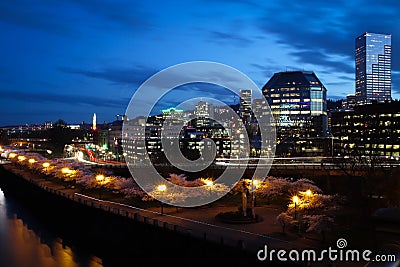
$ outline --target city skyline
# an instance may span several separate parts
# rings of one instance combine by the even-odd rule
[[[220,62],[236,68],[251,78],[260,89],[272,77],[273,73],[288,70],[303,70],[315,72],[327,89],[328,99],[339,99],[355,92],[354,39],[364,32],[392,34],[392,97],[398,100],[400,89],[398,85],[400,69],[397,45],[400,34],[397,24],[400,4],[395,1],[387,1],[383,3],[368,2],[317,3],[311,0],[285,7],[276,0],[265,3],[247,1],[187,2],[156,2],[148,3],[125,1],[116,2],[100,1],[63,1],[57,4],[42,2],[33,4],[28,1],[1,3],[0,27],[8,38],[3,42],[0,85],[2,114],[0,122],[1,126],[40,123],[62,119],[70,123],[90,122],[92,114],[96,113],[99,122],[115,120],[115,114],[123,114],[133,93],[142,82],[159,71],[174,64],[197,60]],[[174,106],[172,99],[179,101],[179,92],[164,101],[161,106]],[[210,89],[204,96],[215,97],[215,93]],[[225,94],[220,97],[233,101],[232,95]],[[194,95],[204,91],[192,87]]]

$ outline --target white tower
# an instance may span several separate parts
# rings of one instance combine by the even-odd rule
[[[97,128],[97,122],[95,121],[97,121],[96,117],[96,113],[94,113],[92,121],[92,129],[94,132]]]

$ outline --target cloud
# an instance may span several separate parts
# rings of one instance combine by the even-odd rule
[[[341,72],[350,73],[354,72],[353,60],[345,56],[345,60],[339,60],[339,58],[335,58],[328,53],[321,51],[315,50],[305,50],[301,51],[291,52],[290,55],[294,56],[298,61],[306,64],[310,64],[318,66],[322,69],[327,69],[332,72]]]
[[[73,32],[72,27],[69,26],[68,23],[63,23],[60,21],[60,17],[63,17],[62,11],[56,12],[52,11],[51,5],[36,5],[33,1],[18,0],[13,1],[0,1],[0,21],[4,22],[8,24],[12,24],[26,28],[36,29],[43,30],[50,33],[63,34],[69,34]]]
[[[186,92],[186,97],[193,98],[202,97],[206,97],[216,99],[222,101],[228,100],[232,100],[235,93],[234,93],[228,89],[214,84],[202,83],[194,83],[192,84],[188,84],[181,86],[177,88],[178,94],[184,92]]]
[[[148,18],[155,16],[143,12],[139,3],[135,1],[124,1],[96,0],[72,0],[73,3],[86,11],[90,14],[108,22],[112,23],[119,27],[123,26],[122,27],[129,30],[136,29],[146,29],[152,26],[152,24]]]
[[[400,94],[400,78],[395,77],[400,67],[400,57],[397,47],[400,42],[400,17],[396,14],[400,14],[400,2],[392,0],[376,1],[363,1],[359,0],[351,1],[340,0],[335,2],[329,1],[306,0],[301,2],[290,2],[286,6],[277,1],[269,1],[253,11],[262,10],[261,14],[252,24],[267,36],[272,37],[294,58],[294,62],[312,66],[314,71],[330,80],[327,84],[337,91],[341,91],[346,87],[350,92],[354,92],[354,74],[355,38],[365,32],[372,32],[392,34],[392,68],[393,72],[392,85],[392,94]]]
[[[9,99],[15,101],[22,101],[26,103],[33,103],[31,102],[39,103],[48,102],[53,103],[68,104],[76,106],[77,105],[87,105],[95,107],[102,107],[117,108],[126,107],[130,99],[122,99],[104,98],[91,95],[91,96],[80,95],[66,94],[57,94],[45,92],[46,93],[36,92],[25,92],[10,90],[3,90],[1,95],[2,99]]]
[[[138,66],[133,68],[114,67],[110,67],[100,70],[87,70],[75,68],[67,67],[59,67],[58,70],[65,73],[82,75],[91,78],[106,80],[112,82],[116,84],[133,85],[138,85],[142,83],[151,76],[157,72],[157,69],[151,68]]]
[[[354,1],[325,1],[307,0],[309,1],[295,2],[290,5],[276,5],[265,8],[265,15],[258,20],[257,24],[261,30],[268,34],[275,34],[280,40],[280,42],[291,47],[295,50],[300,50],[307,53],[317,50],[322,53],[341,57],[354,58],[354,41],[357,36],[367,31],[378,32],[397,33],[397,36],[393,35],[393,41],[399,44],[400,38],[400,34],[398,26],[400,22],[400,17],[394,14],[400,13],[400,4],[396,1]],[[400,69],[400,60],[395,59],[394,66],[396,69]]]
[[[337,76],[337,79],[351,81],[349,82],[353,82],[355,81],[354,74],[353,72],[352,74],[347,76],[343,75],[341,75]]]
[[[51,1],[43,1],[40,4],[35,1],[23,0],[16,0],[14,1],[0,1],[0,21],[28,28],[37,29],[52,33],[63,34],[77,33],[86,27],[91,27],[104,30],[144,30],[152,27],[152,23],[148,18],[155,17],[141,11],[140,4],[129,1],[120,2],[104,0],[63,0],[55,2]]]
[[[236,4],[244,6],[256,7],[258,8],[260,7],[260,3],[258,1],[244,0],[212,0],[208,0],[208,2],[213,3],[218,2],[216,3],[229,4]]]
[[[215,43],[222,44],[227,44],[240,47],[245,46],[249,46],[253,41],[249,38],[242,37],[242,36],[236,33],[231,33],[219,31],[210,31],[208,40]]]
[[[155,104],[154,109],[156,113],[167,106],[175,106],[185,101],[195,98],[206,97],[226,101],[229,105],[233,100],[233,93],[229,90],[216,84],[221,83],[225,83],[229,85],[237,84],[241,81],[232,73],[237,73],[233,70],[230,72],[222,71],[220,64],[216,64],[214,69],[208,67],[211,65],[203,66],[201,63],[198,68],[194,67],[185,67],[185,64],[180,64],[177,69],[170,70],[166,69],[169,73],[159,72],[152,68],[144,67],[125,68],[121,67],[110,67],[100,70],[88,70],[66,67],[58,67],[61,72],[70,74],[79,75],[90,78],[106,80],[118,85],[142,85],[140,92],[136,91],[135,98],[141,100],[137,103],[136,112],[142,111]],[[199,78],[206,77],[209,81],[213,81],[216,83],[198,82]],[[130,101],[115,101],[115,103],[109,103],[113,106],[121,106],[122,102],[127,103]],[[159,75],[147,83],[145,81],[154,74]],[[97,99],[90,102],[102,103],[105,99]],[[46,96],[52,100],[54,98],[58,99],[58,96]],[[193,80],[192,82],[181,85],[181,82]],[[71,102],[76,101],[71,98]]]

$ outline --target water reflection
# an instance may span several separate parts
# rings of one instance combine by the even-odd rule
[[[98,267],[103,266],[101,259],[85,251],[76,251],[71,247],[64,244],[62,239],[46,232],[48,230],[38,228],[33,218],[29,218],[29,213],[27,213],[18,206],[14,199],[6,198],[3,191],[0,188],[0,266],[17,267],[79,267],[83,266],[94,267]],[[39,232],[29,228],[31,226]]]

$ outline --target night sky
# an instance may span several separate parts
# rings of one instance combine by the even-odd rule
[[[229,65],[239,70],[249,77],[261,88],[272,76],[275,71],[300,70],[314,71],[326,87],[329,99],[339,99],[354,92],[354,54],[355,38],[365,32],[387,33],[392,35],[392,98],[400,99],[400,4],[399,0],[359,1],[268,1],[153,1],[61,0],[57,1],[39,0],[2,0],[0,4],[1,53],[0,68],[0,125],[19,125],[55,121],[60,118],[70,123],[90,122],[93,114],[97,114],[98,122],[116,120],[116,115],[124,113],[130,99],[140,84],[157,72],[173,65],[190,61],[213,61]],[[180,100],[178,94],[162,103],[167,107]],[[226,102],[233,101],[233,97],[226,94]]]

